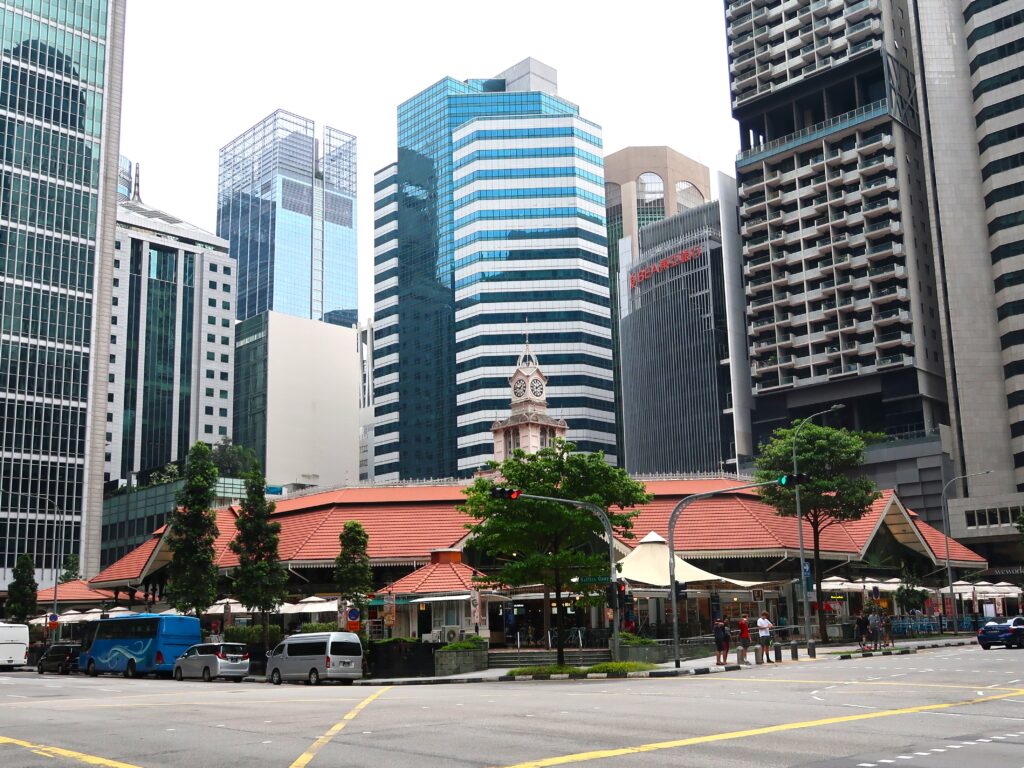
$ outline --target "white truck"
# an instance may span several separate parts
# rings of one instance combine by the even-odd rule
[[[26,624],[9,624],[0,622],[0,670],[21,667],[27,664],[27,654],[29,642],[29,630]]]

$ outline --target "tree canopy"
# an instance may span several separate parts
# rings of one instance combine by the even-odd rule
[[[264,645],[268,643],[268,613],[283,601],[287,591],[287,572],[279,560],[278,549],[281,524],[271,519],[276,504],[267,501],[265,494],[266,480],[258,464],[245,476],[246,496],[241,503],[239,513],[235,523],[238,533],[228,546],[239,557],[239,564],[234,570],[234,593],[244,606],[256,609],[261,613],[264,630]]]
[[[210,447],[199,441],[190,450],[185,464],[184,483],[176,498],[176,509],[169,514],[167,540],[174,557],[168,566],[168,581],[165,594],[168,603],[184,614],[194,608],[198,614],[216,601],[218,572],[214,560],[214,543],[219,533],[213,508],[216,500],[215,488],[219,473],[212,461]]]
[[[81,579],[79,558],[77,554],[71,554],[66,557],[64,564],[64,570],[59,580],[61,584]]]
[[[243,478],[258,467],[258,459],[252,450],[244,446],[233,444],[230,438],[225,437],[214,446],[212,452],[212,460],[219,473],[220,477],[231,478]]]
[[[818,606],[825,605],[821,583],[820,550],[820,532],[837,523],[860,519],[880,495],[873,482],[858,472],[863,462],[865,445],[878,436],[824,426],[809,422],[801,427],[797,440],[798,471],[810,478],[799,487],[802,516],[812,531],[813,572]],[[755,475],[758,482],[768,482],[792,471],[793,437],[801,422],[796,422],[793,427],[777,429],[769,442],[760,446]],[[775,508],[777,515],[791,517],[796,515],[796,488],[774,484],[758,489],[762,499]],[[825,639],[825,613],[819,609],[818,615],[820,636]]]
[[[351,602],[360,610],[361,617],[365,618],[365,612],[367,596],[373,589],[372,569],[368,552],[369,537],[362,525],[358,521],[350,520],[345,523],[339,535],[340,551],[335,562],[335,580],[339,590],[339,599]]]
[[[642,483],[635,481],[622,469],[608,465],[602,453],[576,453],[574,444],[559,439],[532,455],[519,450],[500,464],[491,461],[490,468],[500,470],[501,479],[480,476],[466,491],[466,511],[476,522],[469,525],[474,545],[499,561],[499,567],[491,576],[494,582],[511,585],[546,584],[554,590],[557,609],[557,634],[558,664],[564,664],[564,615],[562,595],[567,592],[589,592],[595,589],[570,580],[575,577],[608,575],[610,567],[606,548],[600,541],[604,534],[603,524],[591,511],[562,503],[523,499],[513,500],[492,498],[491,489],[500,484],[519,489],[528,494],[584,501],[594,504],[606,512],[614,529],[624,537],[631,538],[634,508],[651,500]]]
[[[36,613],[38,585],[35,579],[35,568],[32,558],[29,554],[21,554],[16,561],[12,580],[8,586],[8,594],[5,605],[7,620],[13,623],[23,623]]]

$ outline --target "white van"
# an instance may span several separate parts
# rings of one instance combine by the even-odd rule
[[[0,622],[0,669],[19,667],[27,665],[27,653],[29,642],[29,627],[24,624],[9,624]]]
[[[326,632],[293,635],[285,639],[268,653],[267,680],[277,686],[284,681],[294,681],[301,680],[316,686],[323,680],[338,680],[347,685],[362,677],[362,646],[358,635],[350,632]]]

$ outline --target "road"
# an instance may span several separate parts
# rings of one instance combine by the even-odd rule
[[[492,683],[420,686],[352,687],[184,682],[166,680],[41,676],[28,672],[0,673],[0,764],[6,768],[84,766],[156,768],[160,766],[295,766],[515,768],[589,764],[593,768],[800,766],[812,768],[880,768],[898,765],[950,768],[997,765],[1001,768],[1024,768],[1024,651],[965,646],[924,651],[911,655],[845,660],[830,658],[686,678]]]

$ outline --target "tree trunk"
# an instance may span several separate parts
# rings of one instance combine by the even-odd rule
[[[816,599],[818,616],[819,638],[819,642],[827,642],[827,637],[826,619],[824,609],[823,592],[821,582],[820,541],[820,532],[819,528],[816,524],[812,526],[813,536],[813,574],[816,591]]]
[[[550,638],[550,600],[551,594],[549,586],[544,585],[544,598],[542,608],[542,642],[546,643],[549,636]]]
[[[263,651],[269,651],[269,616],[268,612],[264,610],[261,614],[263,645]]]
[[[563,606],[561,596],[561,586],[560,569],[555,566],[554,573],[555,589],[556,611],[556,630],[555,630],[557,654],[556,663],[559,666],[564,666],[565,662],[564,649],[563,615]]]

